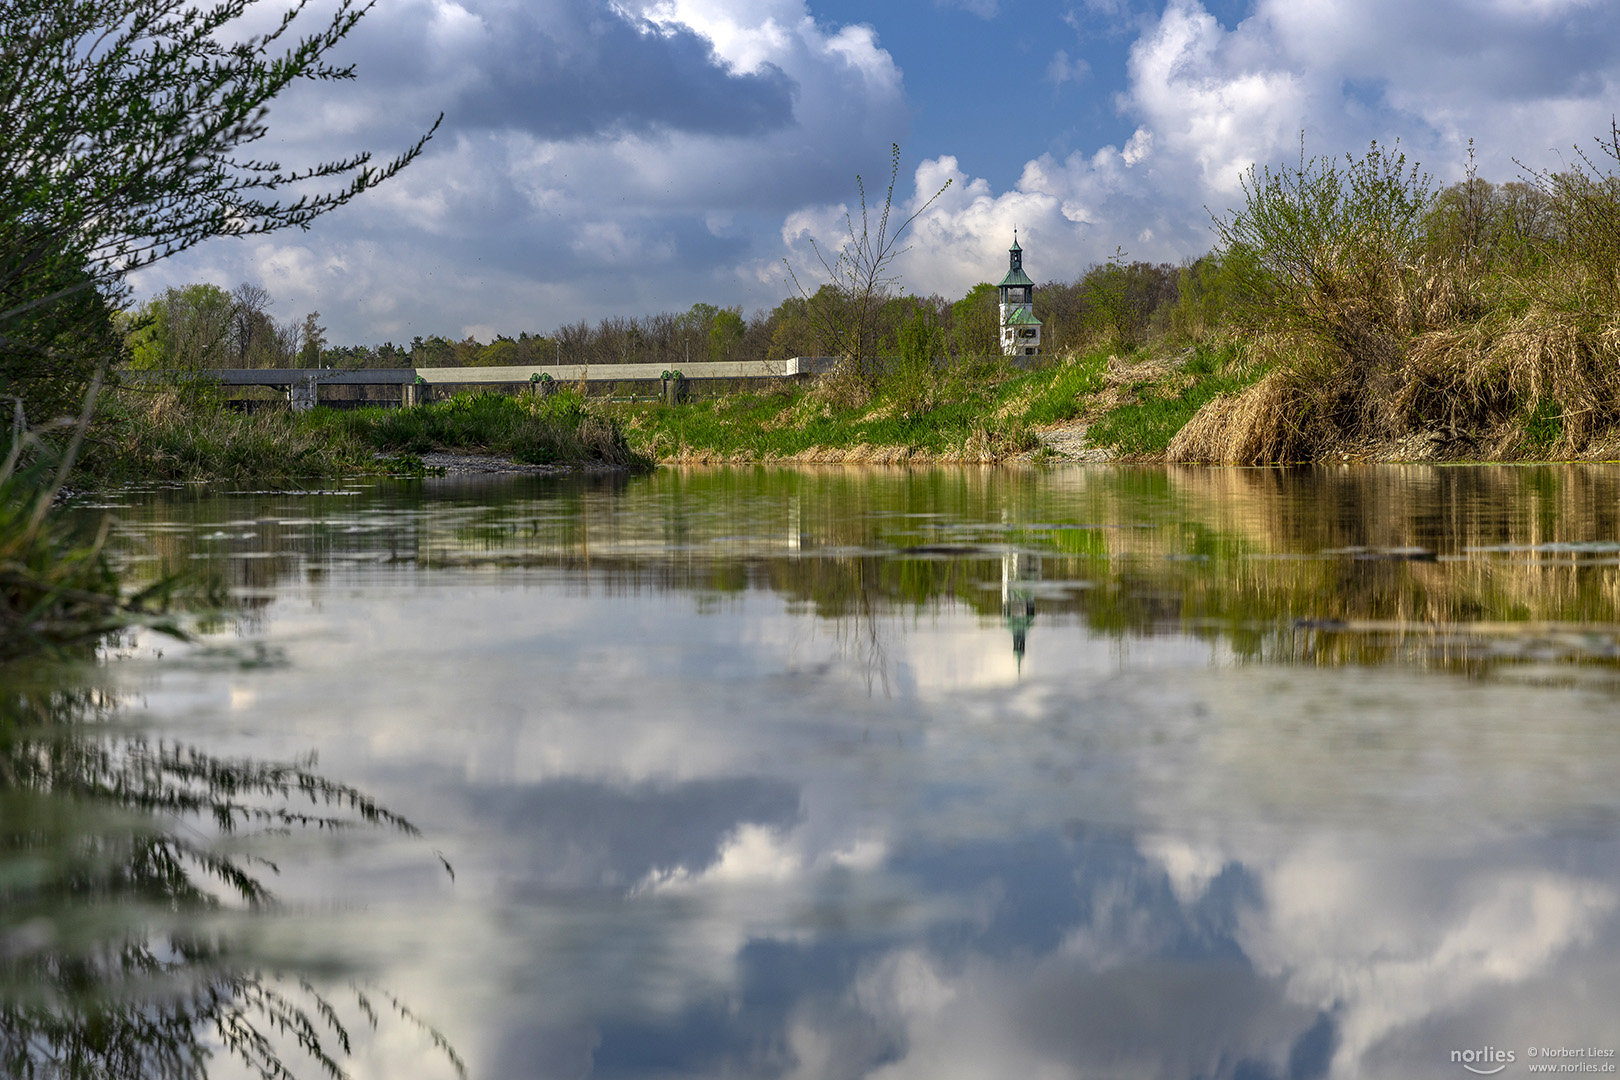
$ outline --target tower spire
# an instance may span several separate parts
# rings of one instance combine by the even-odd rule
[[[1008,272],[997,285],[1000,300],[1001,344],[1004,355],[1038,355],[1040,348],[1040,320],[1034,315],[1033,304],[1034,284],[1022,267],[1022,252],[1015,223],[1013,241],[1009,253]]]

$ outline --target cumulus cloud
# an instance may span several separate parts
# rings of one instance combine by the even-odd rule
[[[311,160],[353,150],[355,140],[405,143],[443,109],[446,123],[424,157],[390,183],[327,219],[310,236],[218,243],[147,271],[135,283],[141,291],[201,278],[228,282],[274,276],[288,312],[321,309],[336,340],[407,339],[414,333],[455,333],[480,324],[541,331],[574,319],[686,306],[702,297],[734,303],[752,236],[773,239],[784,212],[846,188],[854,172],[872,172],[907,125],[902,75],[869,26],[827,26],[814,19],[803,1],[662,0],[640,3],[568,0],[528,6],[500,0],[404,0],[374,9],[342,50],[361,75],[355,84],[302,88],[277,105],[272,149],[287,161]],[[748,303],[773,302],[782,293],[778,282],[742,297]],[[716,209],[731,215],[729,228],[711,228]]]
[[[903,268],[910,287],[952,296],[998,273],[1015,223],[1026,250],[1026,264],[1037,280],[1068,279],[1121,250],[1131,259],[1176,261],[1201,255],[1213,244],[1210,213],[1224,214],[1238,203],[1241,176],[1252,164],[1280,164],[1298,156],[1303,133],[1306,154],[1336,154],[1394,142],[1443,182],[1460,177],[1469,138],[1477,140],[1482,176],[1507,179],[1519,174],[1516,158],[1535,166],[1559,164],[1558,151],[1606,129],[1620,80],[1620,58],[1604,45],[1620,34],[1620,11],[1609,6],[1553,0],[1501,0],[1483,7],[1460,0],[1418,5],[1395,0],[1314,4],[1259,0],[1246,18],[1228,27],[1197,0],[1171,0],[1129,45],[1126,84],[1115,100],[1121,114],[1138,125],[1124,145],[1030,159],[1012,189],[996,193],[987,181],[966,176],[955,156],[934,158],[915,170],[913,207],[948,174],[956,183],[917,223]],[[1069,22],[1082,32],[1093,13],[1120,19],[1126,12],[1120,4],[1102,3],[1072,13]],[[1076,77],[1067,53],[1059,50],[1046,72],[1053,83]]]

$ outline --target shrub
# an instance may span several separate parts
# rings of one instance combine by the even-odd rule
[[[935,403],[939,389],[939,363],[946,355],[943,331],[935,324],[926,311],[918,310],[901,327],[897,336],[897,356],[890,366],[887,381],[887,390],[897,409],[904,416],[913,416],[926,411]]]
[[[71,462],[79,441],[74,438],[61,458],[19,423],[13,427],[10,451],[0,466],[0,662],[31,653],[52,652],[88,646],[107,633],[141,621],[177,635],[180,631],[164,614],[179,583],[168,577],[127,595],[103,551],[110,524],[104,517],[96,529],[56,511],[55,503],[65,471],[64,462]]]
[[[369,409],[333,416],[333,421],[376,449],[421,453],[444,447],[495,452],[529,464],[600,464],[618,467],[646,467],[646,459],[630,448],[618,423],[593,409],[576,389],[563,389],[542,397],[514,397],[492,393],[462,393],[444,401],[403,409]]]

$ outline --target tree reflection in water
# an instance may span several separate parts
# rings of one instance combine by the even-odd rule
[[[192,1077],[206,1075],[213,1058],[232,1058],[259,1077],[291,1077],[300,1066],[340,1078],[357,1023],[376,1028],[381,1010],[422,1031],[460,1076],[466,1067],[447,1040],[388,992],[354,985],[337,1001],[305,978],[269,970],[231,943],[228,914],[268,909],[274,902],[260,875],[274,864],[242,851],[244,839],[299,829],[337,830],[367,825],[416,835],[416,827],[356,789],[311,772],[312,762],[270,762],[219,758],[188,747],[151,741],[113,725],[113,703],[100,691],[48,671],[9,670],[0,696],[0,1072],[19,1077]]]

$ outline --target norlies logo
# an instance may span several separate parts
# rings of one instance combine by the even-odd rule
[[[1488,1076],[1502,1072],[1508,1064],[1516,1060],[1514,1051],[1485,1046],[1479,1049],[1454,1050],[1449,1053],[1451,1062],[1460,1064],[1471,1073]]]

